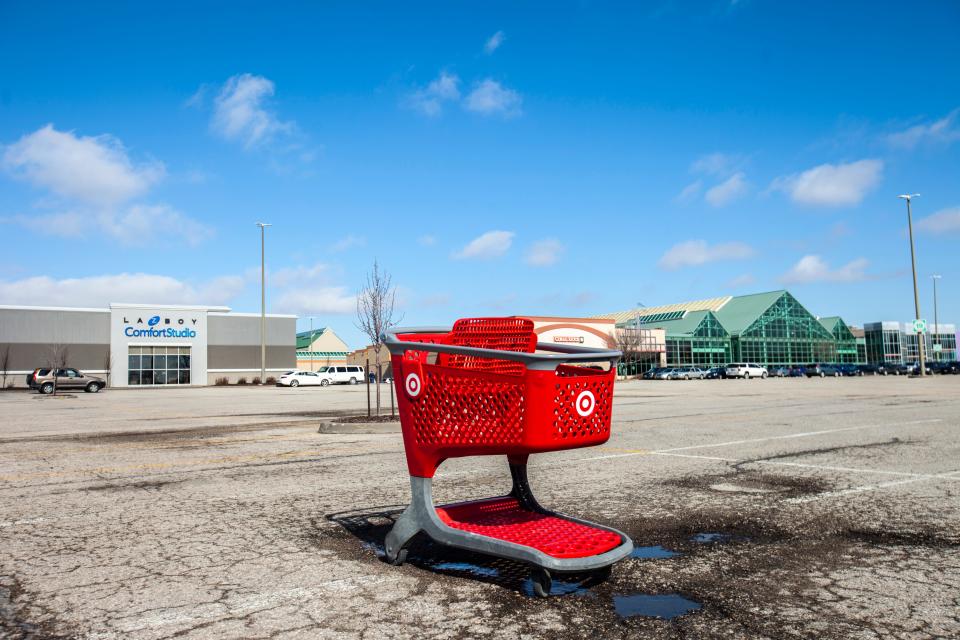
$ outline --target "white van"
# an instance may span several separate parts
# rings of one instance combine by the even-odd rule
[[[338,365],[327,367],[321,375],[326,377],[332,383],[359,384],[364,378],[364,367],[355,365]]]

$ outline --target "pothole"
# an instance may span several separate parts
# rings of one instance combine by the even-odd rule
[[[672,551],[659,545],[647,546],[635,547],[630,555],[631,558],[648,559],[666,559],[681,555],[679,552]]]
[[[646,594],[615,595],[613,598],[615,611],[621,618],[638,617],[656,618],[670,620],[702,608],[701,604],[678,594],[674,593],[656,595]]]

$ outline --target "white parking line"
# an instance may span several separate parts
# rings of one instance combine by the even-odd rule
[[[872,491],[892,487],[937,479],[960,480],[956,475],[960,474],[960,470],[941,474],[922,476],[901,480],[892,481],[870,485],[865,485],[842,490],[828,492],[785,500],[785,502],[796,504],[807,503],[823,499],[838,497]]]
[[[792,439],[866,429],[905,426],[941,422],[941,419],[928,419],[898,423],[864,425],[844,428],[797,433],[778,436],[730,441],[718,443],[688,446],[659,450],[655,453],[662,453],[707,448],[731,446],[741,444]]]

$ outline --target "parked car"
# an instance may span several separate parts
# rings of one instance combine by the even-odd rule
[[[699,379],[704,380],[706,373],[702,368],[692,367],[685,367],[675,370],[672,379],[680,379],[684,380]]]
[[[364,378],[364,367],[356,365],[338,365],[328,367],[324,374],[330,378],[330,383],[336,383],[359,384]]]
[[[661,368],[655,375],[654,379],[665,380],[673,379],[672,378],[673,375],[677,368]]]
[[[879,371],[877,365],[867,364],[856,365],[860,376],[867,375],[878,375]]]
[[[852,364],[839,364],[834,366],[840,371],[841,375],[848,377],[858,376],[862,376],[863,374],[856,365]]]
[[[277,379],[276,386],[283,386],[294,387],[305,386],[328,386],[331,382],[330,378],[323,372],[313,371],[292,370],[283,374]]]
[[[659,367],[653,367],[642,374],[642,379],[650,380],[651,379],[656,379],[656,375],[665,368]]]
[[[755,363],[733,363],[727,365],[725,373],[727,378],[741,378],[748,379],[752,377],[761,378],[767,378],[769,374],[766,369]]]
[[[726,377],[725,372],[725,367],[712,367],[705,372],[705,379],[717,379]]]
[[[55,390],[54,381],[58,390],[76,390],[81,389],[89,393],[97,393],[106,386],[105,379],[85,374],[74,368],[67,368],[57,369],[54,375],[51,368],[38,368],[27,375],[27,385],[43,394],[51,394]]]
[[[842,373],[835,364],[821,363],[819,364],[810,364],[805,367],[805,373],[806,377],[840,377]]]
[[[773,366],[768,369],[769,376],[774,377],[789,377],[790,373],[790,368],[785,366]]]
[[[882,363],[878,365],[878,372],[882,375],[909,375],[909,367],[903,364],[897,363]]]
[[[790,368],[789,373],[789,377],[805,377],[806,368],[803,366],[797,365]]]

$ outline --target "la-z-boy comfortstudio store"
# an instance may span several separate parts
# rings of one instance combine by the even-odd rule
[[[26,374],[38,367],[48,366],[59,359],[67,366],[107,378],[109,387],[213,384],[217,378],[227,378],[231,383],[244,376],[249,381],[260,375],[261,355],[260,314],[232,313],[228,307],[121,304],[111,304],[108,309],[55,307],[0,306],[0,362],[6,360],[7,380],[19,386],[25,384]],[[296,316],[271,314],[266,316],[266,366],[268,377],[296,367]]]

